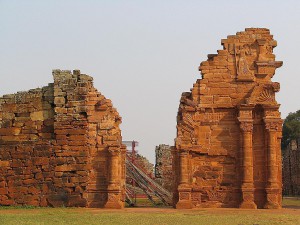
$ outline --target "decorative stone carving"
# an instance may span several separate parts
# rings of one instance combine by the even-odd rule
[[[243,132],[252,132],[253,130],[253,122],[247,122],[243,121],[242,123],[241,121],[240,127]]]
[[[265,124],[266,125],[266,129],[270,131],[281,131],[282,129],[282,122],[281,120],[279,121],[266,121]]]
[[[250,70],[250,66],[248,61],[246,55],[251,55],[251,50],[248,44],[245,44],[247,45],[236,47],[235,50],[235,61],[238,62],[236,66],[237,66],[237,79],[240,80],[253,80],[254,78],[253,72]],[[239,55],[239,58],[236,56]]]
[[[201,62],[199,69],[203,78],[195,82],[190,92],[184,92],[181,96],[177,119],[177,136],[175,140],[174,162],[176,189],[174,196],[174,206],[178,208],[204,207],[274,208],[281,206],[281,175],[277,166],[281,164],[280,145],[280,138],[281,134],[280,123],[272,123],[280,120],[279,106],[275,99],[275,93],[279,91],[281,85],[271,80],[277,68],[283,63],[275,60],[273,49],[277,44],[269,30],[264,28],[248,28],[244,31],[221,40],[223,46],[223,50],[218,50],[218,54],[209,54],[206,61]],[[200,194],[201,201],[180,200],[181,193]],[[189,150],[189,155],[182,154],[182,150]]]
[[[257,104],[268,105],[277,105],[277,103],[275,99],[275,92],[278,92],[280,88],[280,85],[276,82],[269,84],[261,84],[255,87],[250,97],[246,100],[248,104],[253,104],[253,105]]]

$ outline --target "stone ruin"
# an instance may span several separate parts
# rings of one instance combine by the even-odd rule
[[[135,157],[135,160],[134,161],[137,166],[150,177],[154,177],[154,165],[144,156],[138,153],[137,153]]]
[[[132,202],[133,203],[135,203],[135,198],[147,198],[147,196],[144,191],[139,185],[142,181],[140,180],[136,181],[130,172],[130,171],[127,170],[126,175],[126,188],[128,196]],[[127,152],[128,159],[150,178],[154,178],[154,165],[144,156],[140,154],[135,152],[135,154],[133,158],[132,157],[132,152],[130,151],[131,152]],[[140,206],[144,204],[139,202],[138,205]],[[129,168],[126,165],[126,169],[131,169]],[[135,206],[138,204],[134,204]]]
[[[202,79],[198,79],[191,90],[182,94],[177,119],[177,134],[174,150],[161,145],[155,150],[162,161],[157,160],[156,175],[161,177],[163,186],[171,191],[173,184],[168,186],[168,180],[174,181],[173,199],[175,208],[216,207],[264,208],[280,208],[282,187],[281,154],[280,146],[282,123],[279,111],[279,105],[275,99],[275,94],[280,88],[279,83],[271,81],[276,69],[282,65],[282,61],[276,61],[272,50],[277,44],[267,28],[250,28],[222,40],[223,50],[218,50],[218,54],[210,54],[207,61],[202,62],[199,68],[202,74]],[[93,87],[92,77],[76,71],[53,70],[54,83],[45,87],[0,97],[0,205],[67,206],[123,208],[125,197],[125,166],[126,148],[122,143],[120,127],[121,118],[110,102]],[[172,171],[170,165],[172,157]]]
[[[53,70],[54,82],[45,87],[0,97],[0,205],[65,206],[123,208],[125,191],[125,161],[126,147],[122,145],[122,140],[120,128],[121,118],[109,99],[107,99],[93,87],[92,77],[82,74],[77,70],[71,71]]]
[[[155,162],[156,160],[155,167],[155,181],[159,184],[164,188],[170,192],[174,192],[174,177],[172,165],[173,158],[172,156],[173,146],[165,145],[166,144],[161,144],[157,146],[156,145],[155,154]]]
[[[283,154],[283,193],[284,195],[293,196],[299,196],[300,194],[300,147],[299,145],[300,141],[299,139],[297,140],[291,140],[291,141],[286,149],[284,149]]]
[[[281,151],[281,137],[282,121],[280,117],[279,106],[275,99],[275,94],[280,88],[279,83],[271,81],[276,69],[283,65],[281,61],[275,61],[273,50],[277,43],[268,29],[260,28],[248,28],[243,32],[239,32],[235,35],[231,35],[221,41],[224,50],[217,50],[218,54],[209,54],[207,60],[201,63],[199,68],[203,78],[197,80],[190,92],[183,93],[180,102],[177,119],[177,136],[175,143],[174,166],[177,190],[174,194],[174,207],[179,208],[208,207],[271,208],[280,208],[282,192]]]
[[[144,156],[138,153],[135,153],[133,158],[132,156],[132,152],[127,152],[128,157],[129,155],[129,160],[131,161],[149,177],[152,178],[154,177],[154,165]],[[126,182],[127,188],[131,189],[131,187],[133,183],[132,177],[130,176],[126,176]],[[128,175],[127,173],[126,175]]]

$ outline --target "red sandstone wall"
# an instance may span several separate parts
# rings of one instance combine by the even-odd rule
[[[38,206],[39,205],[44,206],[49,205],[45,196],[49,193],[49,189],[53,183],[54,169],[50,162],[53,155],[51,144],[51,140],[54,136],[54,114],[53,105],[54,101],[53,90],[53,84],[41,89],[34,89],[27,92],[20,92],[14,95],[5,95],[0,98],[0,192],[0,205],[12,205],[25,204]]]
[[[72,74],[70,71],[53,70],[54,83],[42,88],[16,94],[3,96],[0,100],[0,196],[0,205],[17,205],[21,204],[45,206],[76,206],[120,208],[124,206],[125,164],[125,150],[121,143],[121,133],[119,127],[121,119],[109,100],[102,95],[93,87],[92,78],[77,71]]]
[[[279,107],[275,99],[275,92],[279,91],[279,84],[271,81],[276,69],[281,66],[283,62],[277,62],[273,53],[273,49],[277,44],[268,29],[249,28],[243,32],[239,32],[235,35],[231,35],[222,40],[223,50],[218,50],[218,54],[210,54],[207,61],[202,62],[199,68],[203,78],[197,80],[190,92],[183,93],[180,102],[177,120],[177,137],[175,142],[176,148],[175,158],[173,163],[176,174],[176,190],[174,198],[176,208],[209,207],[276,208],[281,207],[281,158],[280,149],[281,127],[282,122],[280,118]]]

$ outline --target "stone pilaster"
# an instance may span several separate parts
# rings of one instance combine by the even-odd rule
[[[105,205],[105,208],[124,208],[124,202],[121,201],[122,194],[120,189],[120,185],[119,180],[120,182],[120,165],[119,165],[121,158],[121,150],[109,149],[108,152],[109,169],[108,172],[109,172],[108,177],[108,186],[107,190],[108,194],[107,201]]]
[[[271,119],[265,118],[265,124],[268,143],[267,148],[267,180],[266,189],[267,197],[267,201],[264,207],[268,209],[273,209],[280,208],[280,199],[281,186],[278,181],[279,171],[279,167],[281,163],[281,158],[278,148],[281,148],[278,144],[278,140],[281,136],[282,119]]]
[[[254,202],[254,195],[253,174],[253,156],[252,141],[253,123],[252,119],[250,119],[244,120],[240,119],[240,127],[242,134],[242,152],[241,156],[242,172],[242,182],[241,186],[242,194],[242,201],[240,205],[240,208],[245,208],[254,209],[258,208]]]
[[[179,163],[180,167],[179,180],[179,184],[178,189],[179,199],[176,205],[176,208],[179,209],[187,209],[192,208],[191,197],[191,186],[189,180],[189,152],[184,150],[180,150],[179,155]]]

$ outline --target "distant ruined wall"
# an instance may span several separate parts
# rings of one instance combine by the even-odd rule
[[[271,81],[276,69],[282,65],[282,61],[276,61],[272,50],[277,44],[269,30],[264,28],[248,28],[243,32],[239,32],[235,35],[231,35],[221,41],[224,50],[218,50],[216,54],[209,54],[207,61],[202,62],[199,68],[203,78],[197,80],[190,92],[183,93],[180,102],[177,119],[177,136],[175,143],[174,169],[176,174],[176,191],[174,195],[174,207],[179,208],[206,207],[272,208],[280,208],[282,187],[281,174],[281,149],[280,145],[281,139],[282,121],[280,117],[279,106],[275,99],[275,94],[280,88],[279,83]]]
[[[152,163],[151,164],[147,158],[139,154],[136,154],[135,163],[135,164],[139,166],[138,167],[144,171],[149,177],[154,177],[154,165]]]
[[[172,161],[173,152],[172,154],[173,147],[168,145],[162,144],[158,145],[160,146],[156,146],[155,153],[156,164],[155,165],[155,181],[159,183],[163,187],[169,191],[172,192],[174,191],[174,175],[172,165],[173,159]]]
[[[120,208],[124,207],[125,167],[125,148],[122,144],[121,132],[119,126],[121,119],[118,113],[112,106],[111,102],[98,92],[93,86],[92,77],[82,74],[77,70],[71,71],[53,70],[54,83],[45,87],[15,94],[0,97],[0,205],[66,206],[97,207]]]
[[[295,196],[299,196],[300,194],[300,145],[299,147],[300,140],[292,140],[288,146],[287,149],[284,149],[283,154],[283,193],[284,195]]]

